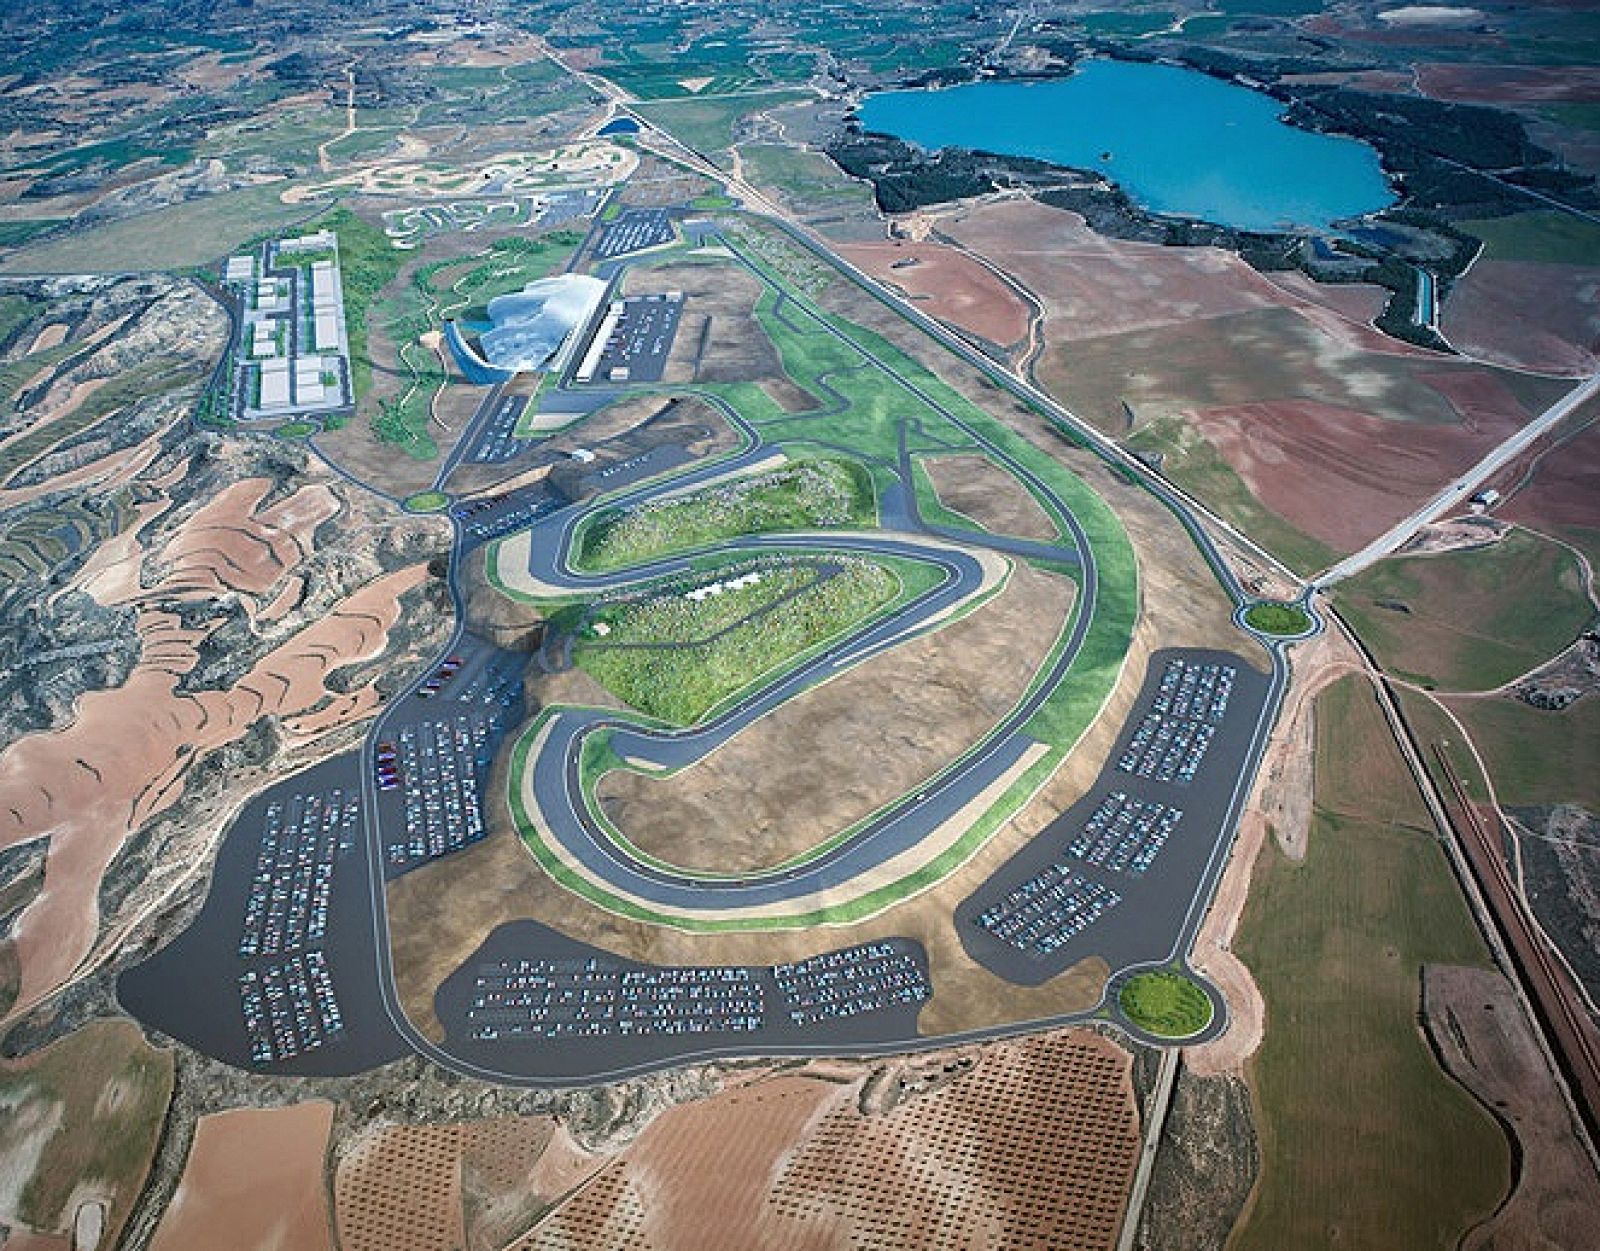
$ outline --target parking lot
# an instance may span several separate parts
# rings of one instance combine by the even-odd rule
[[[313,950],[259,970],[246,970],[239,978],[240,1001],[253,1060],[258,1066],[286,1060],[336,1041],[345,1029],[325,957],[321,950]]]
[[[802,1026],[843,1019],[863,1013],[882,1010],[898,1004],[919,1004],[931,998],[932,989],[920,967],[902,950],[889,943],[876,943],[823,954],[794,964],[780,964],[773,968],[774,977],[787,1002],[786,1009],[791,1023]]]
[[[1067,847],[1067,854],[1094,866],[1136,876],[1146,871],[1167,841],[1183,815],[1182,809],[1155,802],[1136,800],[1119,790],[1106,797],[1085,824],[1081,833]]]
[[[483,794],[494,758],[507,730],[519,717],[525,656],[498,651],[470,636],[431,672],[405,707],[412,715],[391,727],[388,736],[374,745],[372,760],[387,874],[391,877],[417,865],[463,849],[485,837]]]
[[[274,956],[304,950],[309,943],[320,942],[326,935],[336,856],[356,843],[359,806],[356,796],[337,789],[325,795],[294,793],[268,803],[260,831],[258,855],[246,902],[237,952],[241,957]]]
[[[465,534],[473,542],[486,542],[525,527],[563,506],[566,501],[545,484],[541,483],[528,488],[506,494],[476,499],[454,506],[451,513],[462,522]]]
[[[1101,956],[1115,969],[1170,958],[1198,892],[1220,865],[1241,778],[1269,686],[1267,676],[1227,652],[1187,650],[1156,653],[1101,776],[1078,802],[1044,828],[955,909],[956,930],[970,956],[997,974],[1022,985],[1037,985],[1087,957]]]
[[[1121,894],[1102,883],[1082,877],[1065,864],[1054,862],[1026,881],[980,915],[977,923],[1000,941],[1034,958],[1048,955],[1092,925],[1101,915],[1121,902]]]
[[[610,328],[591,375],[578,374],[578,380],[611,383],[658,382],[663,376],[683,307],[683,298],[672,293],[625,298],[621,302],[620,316]],[[606,330],[609,320],[600,327]]]
[[[589,946],[529,919],[496,926],[483,945],[439,986],[434,1003],[453,1052],[489,1066],[560,1079],[711,1051],[758,1052],[845,1046],[916,1037],[919,1012],[932,993],[925,950],[914,939],[888,938],[781,965],[647,965]]]
[[[1118,770],[1136,776],[1185,785],[1193,781],[1226,714],[1237,668],[1217,663],[1193,664],[1175,659],[1167,664],[1148,712],[1138,724],[1127,747],[1118,758]]]
[[[475,982],[473,1002],[467,1013],[473,1038],[481,1041],[517,1037],[555,1039],[750,1032],[761,1027],[765,1008],[763,989],[753,970],[736,966],[623,968],[596,960],[533,959],[490,963],[480,966]]]
[[[469,458],[472,464],[502,464],[508,462],[531,446],[531,441],[515,437],[516,426],[528,404],[528,397],[521,395],[502,395]]]
[[[624,213],[606,225],[594,248],[593,260],[602,261],[673,242],[675,238],[671,217],[665,209],[636,209]]]

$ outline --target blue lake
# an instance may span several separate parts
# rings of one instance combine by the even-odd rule
[[[987,80],[946,89],[887,92],[867,96],[859,111],[864,129],[889,134],[929,150],[953,146],[1037,159],[1105,174],[1146,209],[1244,229],[1265,230],[1288,226],[1324,227],[1340,219],[1377,211],[1395,201],[1374,149],[1358,140],[1303,131],[1280,120],[1282,105],[1269,96],[1179,67],[1094,59],[1067,78],[1038,81]]]

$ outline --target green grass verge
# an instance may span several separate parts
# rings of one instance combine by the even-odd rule
[[[620,569],[741,536],[773,532],[867,525],[876,517],[870,477],[862,465],[838,459],[800,460],[767,473],[729,480],[678,499],[634,509],[607,509],[582,526],[574,542],[574,566],[590,570]]]
[[[1263,601],[1251,605],[1244,614],[1244,620],[1252,628],[1263,633],[1279,636],[1298,636],[1311,628],[1311,619],[1304,609],[1294,604],[1269,601]]]
[[[686,145],[708,156],[724,153],[733,143],[735,129],[744,118],[756,112],[809,99],[807,93],[779,90],[712,99],[685,98],[657,100],[637,106],[636,111]]]
[[[1191,979],[1181,974],[1167,971],[1153,971],[1136,975],[1123,985],[1119,995],[1119,1006],[1130,1022],[1152,1034],[1167,1038],[1179,1039],[1191,1037],[1209,1025],[1213,1015],[1213,1005],[1203,989]]]
[[[353,387],[357,402],[371,390],[372,366],[368,348],[369,317],[382,289],[394,280],[405,260],[404,254],[395,250],[384,232],[345,208],[331,212],[317,222],[316,226],[334,231],[339,241],[340,273],[345,309]]]
[[[449,496],[443,492],[430,490],[413,494],[402,501],[406,510],[413,513],[431,513],[443,510],[449,503]]]
[[[1262,989],[1269,1026],[1249,1072],[1258,1105],[1262,1168],[1254,1201],[1231,1245],[1246,1251],[1316,1246],[1454,1248],[1463,1232],[1494,1209],[1510,1180],[1510,1156],[1505,1136],[1491,1117],[1441,1070],[1417,1026],[1420,969],[1429,962],[1486,966],[1489,959],[1437,840],[1429,832],[1396,823],[1386,814],[1415,807],[1414,789],[1400,766],[1382,771],[1397,782],[1387,786],[1359,769],[1331,777],[1318,767],[1315,815],[1304,860],[1291,861],[1270,840],[1261,854],[1234,947]],[[1376,705],[1356,678],[1347,678],[1324,693],[1317,705],[1318,760],[1379,752],[1399,760]],[[1395,794],[1395,786],[1411,787],[1411,797]],[[1382,1143],[1382,1150],[1362,1150],[1361,1143]]]
[[[132,270],[170,270],[209,265],[268,230],[281,232],[306,216],[305,205],[284,205],[279,197],[286,185],[282,183],[212,196],[85,229],[76,229],[19,249],[0,262],[0,272],[122,273]]]

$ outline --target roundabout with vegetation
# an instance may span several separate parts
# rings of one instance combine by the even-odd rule
[[[1291,639],[1306,636],[1314,630],[1315,622],[1305,608],[1298,604],[1278,601],[1257,601],[1243,610],[1242,617],[1243,623],[1259,633],[1279,638]]]
[[[1117,1005],[1126,1020],[1139,1029],[1159,1038],[1177,1040],[1192,1038],[1206,1029],[1214,1019],[1215,1007],[1205,989],[1187,975],[1171,971],[1159,970],[1136,974],[1123,984],[1118,994]]]

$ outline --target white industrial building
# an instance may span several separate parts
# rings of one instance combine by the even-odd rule
[[[289,363],[286,359],[278,358],[263,363],[260,367],[260,390],[259,407],[264,411],[287,409],[291,404]]]

